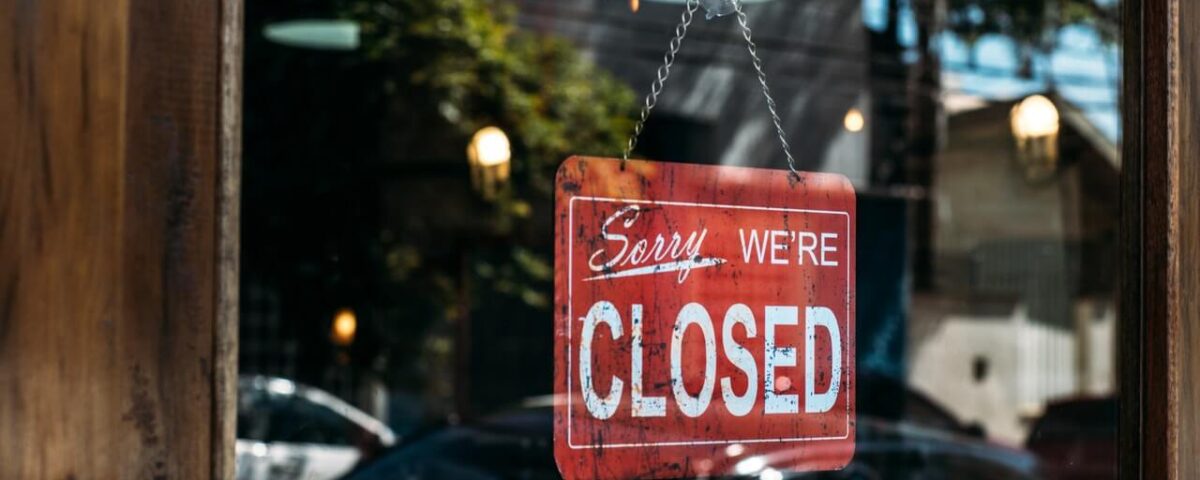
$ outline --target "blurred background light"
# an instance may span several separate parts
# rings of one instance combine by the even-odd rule
[[[510,142],[506,134],[500,128],[489,126],[480,130],[473,136],[468,149],[468,154],[472,162],[485,167],[490,167],[506,163],[511,160],[511,149]]]
[[[738,462],[734,468],[734,472],[738,475],[746,476],[755,474],[761,472],[767,465],[766,459],[761,456],[753,456]]]
[[[467,148],[468,160],[470,164],[472,185],[483,198],[490,201],[496,199],[497,195],[507,186],[510,174],[511,152],[511,146],[508,136],[499,127],[489,126],[481,129],[474,134]]]
[[[845,115],[844,120],[844,127],[848,132],[857,133],[862,131],[865,125],[865,118],[862,112],[857,108],[850,108]]]
[[[740,455],[745,452],[745,448],[742,444],[738,443],[734,443],[726,447],[725,452],[728,457],[736,457]]]
[[[759,477],[762,480],[783,480],[784,476],[780,471],[773,468],[767,468],[762,471]]]
[[[354,50],[358,48],[360,43],[360,28],[358,24],[351,21],[335,20],[294,20],[267,24],[264,28],[263,36],[274,43],[295,47],[322,50]]]
[[[357,319],[354,311],[348,308],[344,308],[337,311],[333,322],[331,334],[331,339],[334,344],[340,346],[348,346],[353,343],[357,329]]]
[[[1016,105],[1012,111],[1011,119],[1013,134],[1019,138],[1032,138],[1057,134],[1059,130],[1059,113],[1053,102],[1043,95],[1032,95],[1024,99]]]
[[[1010,115],[1011,128],[1015,143],[1015,160],[1023,172],[1027,181],[1041,181],[1052,177],[1057,170],[1058,160],[1058,137],[1060,126],[1060,116],[1057,108],[1051,100],[1041,95],[1032,95],[1017,103],[1012,109]]]

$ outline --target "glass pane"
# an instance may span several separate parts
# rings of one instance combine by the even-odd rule
[[[241,476],[292,475],[304,478],[559,478],[555,457],[555,171],[572,154],[620,158],[685,7],[685,0],[309,0],[247,3],[240,369],[249,382],[285,381],[295,389],[319,389],[358,407],[292,409],[278,421],[265,390],[242,390],[238,440],[257,443],[263,455],[239,455]],[[856,192],[854,393],[857,412],[853,458],[838,472],[805,471],[803,447],[726,444],[680,468],[686,475],[773,478],[1116,478],[1116,251],[1118,222],[1120,39],[1118,0],[742,0],[797,168],[844,175]],[[707,8],[724,13],[733,3],[703,0],[632,156],[666,162],[783,170],[787,166],[735,14],[705,19]],[[318,447],[288,450],[270,432],[326,424],[328,432],[304,441]],[[666,365],[666,346],[652,349],[650,365]],[[647,389],[675,406],[666,384]],[[348,458],[319,446],[356,446]]]

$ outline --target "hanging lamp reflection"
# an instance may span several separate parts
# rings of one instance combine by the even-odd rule
[[[1041,95],[1033,95],[1024,99],[1013,107],[1010,113],[1010,124],[1015,143],[1015,160],[1028,181],[1039,181],[1051,178],[1057,169],[1059,152],[1058,141],[1060,126],[1060,116],[1057,108],[1051,100]]]
[[[843,120],[843,125],[846,130],[852,133],[857,133],[862,131],[865,126],[865,118],[861,110],[852,107],[846,113]]]
[[[472,185],[485,200],[494,200],[503,189],[507,186],[510,174],[511,154],[511,146],[508,136],[499,127],[489,126],[481,129],[474,134],[467,148],[468,160],[470,164]]]
[[[351,345],[354,341],[357,330],[357,319],[354,311],[348,308],[344,308],[337,311],[334,318],[331,331],[331,340],[335,345],[343,347]]]

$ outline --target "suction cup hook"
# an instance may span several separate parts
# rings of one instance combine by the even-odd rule
[[[736,4],[738,0],[701,0],[701,5],[706,11],[706,19],[710,20],[714,18],[731,14],[736,12]]]

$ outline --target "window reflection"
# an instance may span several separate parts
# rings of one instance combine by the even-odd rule
[[[239,404],[239,478],[541,478],[557,477],[552,451],[553,172],[568,154],[620,155],[682,7],[682,1],[607,2],[596,0],[314,0],[302,2],[247,2],[241,371],[325,391],[357,409],[285,408],[269,401],[283,392],[243,389]],[[787,450],[731,444],[713,458],[696,459],[713,476],[738,475],[762,478],[1115,478],[1116,362],[1115,256],[1117,229],[1119,27],[1116,0],[990,2],[967,0],[776,0],[745,3],[799,167],[847,175],[859,191],[857,288],[858,442],[853,463],[840,472],[799,472]],[[785,167],[735,21],[696,19],[636,155],[664,161],[778,168]]]

